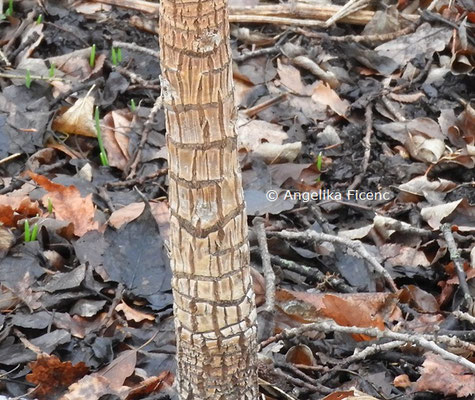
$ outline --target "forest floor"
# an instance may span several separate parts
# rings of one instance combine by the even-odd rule
[[[231,0],[231,44],[234,60],[238,139],[249,223],[253,274],[258,308],[260,389],[265,399],[470,399],[475,393],[475,116],[472,100],[475,68],[475,10],[470,0],[434,1],[399,0],[397,4],[373,8],[362,0],[363,9],[325,23],[342,6],[314,2],[270,3]],[[40,1],[3,1],[4,13],[0,25],[0,312],[0,400],[24,397],[52,400],[161,399],[174,398],[175,350],[169,263],[164,243],[168,236],[167,171],[164,112],[161,108],[157,33],[157,3],[130,0]],[[262,311],[273,307],[274,315]]]

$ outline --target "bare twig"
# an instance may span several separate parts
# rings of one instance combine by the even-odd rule
[[[127,42],[117,41],[113,41],[112,44],[113,47],[118,47],[128,49],[132,51],[143,53],[151,56],[158,59],[159,55],[159,52],[151,49],[140,46],[133,42],[129,43]]]
[[[244,53],[238,56],[234,57],[233,56],[233,61],[240,62],[244,61],[251,58],[258,57],[265,55],[275,54],[280,52],[280,45],[275,45],[277,46],[268,47],[260,49],[250,52]]]
[[[253,225],[255,228],[260,251],[266,285],[266,300],[265,311],[267,315],[266,321],[268,322],[267,331],[268,335],[264,335],[263,339],[267,339],[267,337],[273,334],[275,322],[274,320],[275,308],[275,274],[272,268],[270,255],[268,250],[266,234],[264,224],[264,219],[260,217],[256,217],[253,221]]]
[[[314,242],[328,242],[342,244],[356,252],[359,255],[371,265],[377,273],[384,277],[390,288],[395,293],[398,289],[394,281],[388,272],[384,268],[364,247],[360,241],[355,241],[335,236],[308,230],[301,232],[284,231],[280,232],[268,232],[267,235],[276,236],[284,239],[293,240],[298,240]]]
[[[288,94],[284,93],[275,97],[263,102],[256,105],[244,111],[244,112],[247,116],[252,117],[264,110],[283,101],[287,99],[287,95]]]
[[[298,56],[290,60],[295,65],[307,70],[320,79],[328,83],[331,88],[336,88],[340,86],[340,83],[334,74],[331,72],[323,70],[321,67],[312,60],[306,56]]]
[[[141,153],[144,146],[148,138],[148,136],[152,128],[153,122],[158,112],[162,107],[162,98],[160,95],[156,100],[152,109],[145,123],[140,142],[135,151],[134,156],[130,159],[128,164],[124,171],[124,175],[126,175],[127,179],[131,179],[135,176],[137,167],[140,161]]]
[[[440,355],[445,359],[459,364],[471,371],[475,372],[475,364],[464,358],[454,354],[442,348],[435,343],[435,339],[440,342],[442,336],[438,337],[429,335],[424,335],[413,333],[405,333],[395,332],[388,330],[380,330],[376,328],[366,328],[341,326],[330,320],[326,321],[303,325],[301,327],[285,330],[281,333],[269,339],[260,346],[262,348],[273,342],[287,338],[299,336],[308,331],[317,331],[329,333],[338,332],[352,334],[362,334],[378,338],[386,337],[394,340],[408,343],[412,343]]]
[[[459,311],[454,311],[452,314],[454,315],[459,319],[467,321],[472,324],[475,325],[475,317],[467,313]]]
[[[364,150],[364,157],[361,171],[355,178],[352,183],[348,188],[348,190],[355,189],[360,185],[367,170],[371,153],[371,138],[373,130],[372,105],[372,103],[369,103],[366,108],[365,115],[366,133],[363,142]]]
[[[465,301],[469,304],[473,303],[473,299],[470,293],[470,291],[466,280],[466,276],[463,268],[464,260],[460,256],[460,254],[451,231],[451,227],[450,224],[442,224],[441,229],[448,248],[450,257],[454,264],[456,273],[459,280],[459,285],[461,290],[464,295]]]

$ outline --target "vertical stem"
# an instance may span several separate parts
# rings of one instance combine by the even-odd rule
[[[233,85],[227,4],[225,0],[162,0],[159,32],[162,94],[166,118],[169,165],[170,249],[173,278],[174,307],[177,338],[177,379],[181,400],[257,400],[258,394],[256,362],[256,314],[250,269],[246,214],[237,152]]]

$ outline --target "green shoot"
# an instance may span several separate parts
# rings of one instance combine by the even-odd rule
[[[316,164],[317,171],[321,173],[322,169],[322,163],[323,161],[322,152],[320,152],[317,157]],[[316,183],[320,182],[320,174],[316,179]]]
[[[100,151],[100,159],[103,166],[109,166],[109,164],[107,156],[106,151],[103,144],[100,125],[99,114],[99,109],[100,108],[96,107],[95,112],[95,121],[97,137]]]
[[[122,61],[122,52],[120,47],[118,48],[117,49],[117,59],[118,63],[121,63]]]
[[[131,99],[130,103],[131,111],[134,112],[136,111],[136,105],[134,99]]]
[[[322,152],[320,152],[317,157],[316,163],[316,167],[319,172],[322,170],[322,160],[323,162]]]
[[[29,89],[30,89],[32,81],[31,74],[29,69],[26,70],[25,81],[25,86]]]
[[[52,214],[53,210],[53,206],[52,202],[50,198],[48,198],[47,210],[49,214]]]
[[[39,14],[36,21],[36,24],[39,25],[43,22],[43,14]]]
[[[9,0],[9,4],[7,9],[4,14],[7,16],[12,16],[13,14],[13,0]]]
[[[117,63],[117,58],[116,49],[113,47],[112,46],[111,52],[111,56],[112,64],[115,66],[117,66],[118,62]]]
[[[93,44],[91,50],[89,62],[91,68],[93,68],[95,64],[96,50],[96,46],[97,45]]]
[[[49,77],[52,78],[54,77],[55,73],[55,64],[53,63],[51,63],[49,70]]]
[[[30,228],[28,220],[25,220],[24,225],[24,238],[25,242],[30,242],[31,240],[31,235]]]
[[[33,229],[31,233],[31,241],[33,241],[37,240],[37,236],[39,228],[37,223],[35,223],[33,227]]]
[[[33,230],[30,230],[30,226],[28,220],[25,220],[24,225],[24,238],[25,242],[31,242],[36,240],[39,228],[37,223],[35,223],[32,229]]]

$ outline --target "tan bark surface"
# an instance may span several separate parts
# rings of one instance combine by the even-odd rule
[[[167,126],[167,143],[169,154],[169,197],[171,212],[170,243],[173,274],[174,309],[177,334],[177,377],[180,395],[183,400],[218,400],[257,399],[256,344],[256,314],[249,265],[249,252],[247,236],[247,224],[236,145],[235,118],[227,4],[225,0],[194,0],[186,1],[162,0],[160,18],[160,49],[162,94]]]

